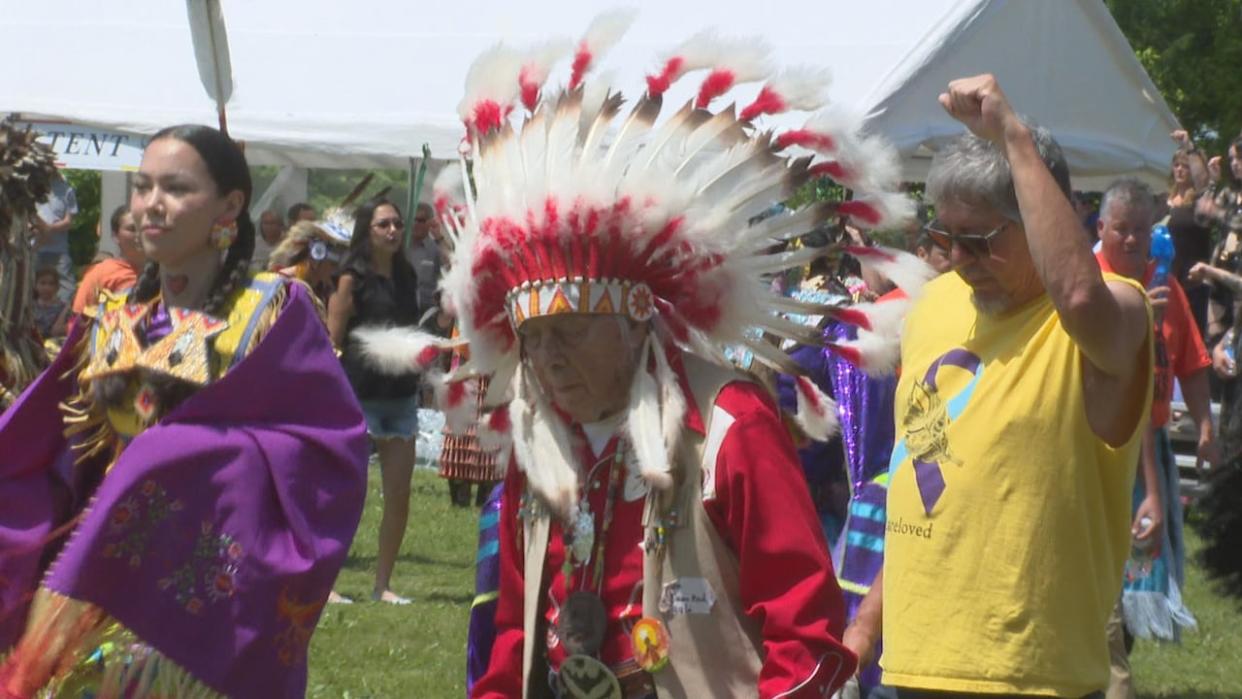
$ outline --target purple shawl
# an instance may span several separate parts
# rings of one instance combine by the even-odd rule
[[[309,639],[359,523],[365,495],[367,448],[364,419],[306,291],[291,284],[287,304],[263,341],[224,377],[198,391],[157,424],[134,438],[99,486],[84,517],[47,571],[41,585],[59,593],[98,605],[143,640],[215,690],[236,697],[302,696],[305,691]],[[63,514],[57,511],[57,493],[69,492],[65,472],[68,448],[57,404],[71,393],[72,380],[60,378],[72,362],[67,351],[0,420],[0,568],[0,652],[9,647],[20,632],[45,551],[37,548]]]

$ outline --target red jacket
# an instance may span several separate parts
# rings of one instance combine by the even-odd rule
[[[754,384],[736,381],[722,389],[715,404],[735,418],[717,452],[714,498],[705,494],[703,505],[716,529],[737,557],[740,573],[740,592],[745,610],[762,626],[764,653],[758,696],[771,697],[793,690],[789,697],[818,697],[821,685],[834,689],[852,673],[852,655],[839,644],[845,621],[844,607],[819,520],[811,503],[791,440],[770,397]],[[488,672],[474,687],[474,698],[507,699],[521,696],[523,584],[519,507],[525,479],[512,463],[506,478],[500,525],[500,594],[496,615],[497,634]],[[623,492],[615,499],[613,520],[607,535],[601,593],[610,619],[600,658],[611,667],[631,658],[629,624],[641,617],[641,601],[636,588],[642,577],[641,519],[644,499],[631,484],[629,501]],[[614,436],[597,459],[581,439],[580,457],[588,464],[600,464],[594,476],[584,480],[599,536],[609,475],[618,440]],[[558,524],[553,522],[544,572],[549,624],[555,617],[555,608],[566,596],[562,566],[565,554]],[[850,659],[849,667],[818,668],[818,660],[831,651]],[[593,587],[591,563],[569,581],[573,590]],[[688,401],[687,428],[703,434],[703,421],[692,401]],[[547,654],[552,668],[558,667],[565,655],[552,633]],[[835,671],[839,676],[817,677]]]

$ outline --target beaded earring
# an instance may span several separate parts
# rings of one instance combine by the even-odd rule
[[[235,222],[230,222],[226,224],[217,223],[213,227],[210,234],[210,241],[215,248],[222,251],[229,249],[237,237],[237,227]]]

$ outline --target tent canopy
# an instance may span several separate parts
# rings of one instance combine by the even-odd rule
[[[1052,130],[1064,146],[1079,189],[1098,189],[1112,177],[1132,173],[1159,185],[1165,181],[1173,145],[1167,135],[1178,124],[1099,0],[1045,3],[1004,0],[872,0],[852,3],[756,2],[739,0],[680,0],[646,7],[622,42],[604,58],[596,73],[616,72],[621,90],[634,97],[664,52],[701,27],[714,26],[724,35],[765,37],[779,65],[816,64],[833,70],[832,99],[863,111],[872,130],[890,138],[901,149],[909,179],[921,179],[936,141],[962,132],[935,101],[951,78],[993,71],[1018,109]],[[443,2],[305,0],[295,3],[222,0],[235,87],[228,109],[230,133],[245,141],[252,162],[335,168],[404,167],[426,141],[437,158],[453,158],[463,130],[456,109],[468,65],[479,52],[501,38],[518,47],[560,36],[574,41],[595,14],[614,5],[600,0],[542,0],[514,5],[482,0]],[[103,9],[94,0],[0,1],[0,29],[4,30],[6,65],[31,67],[0,72],[0,110],[141,134],[178,122],[216,123],[215,110],[198,77],[185,3],[116,0]],[[688,97],[699,82],[692,73],[666,95],[671,104]],[[550,85],[567,82],[568,58],[554,70]],[[744,85],[731,96],[744,103],[758,88]],[[800,118],[761,125],[789,126]]]

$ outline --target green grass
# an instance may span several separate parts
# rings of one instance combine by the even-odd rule
[[[469,608],[474,592],[474,559],[477,541],[477,508],[453,508],[449,502],[446,482],[432,472],[418,470],[413,478],[410,520],[391,584],[397,593],[414,598],[413,605],[399,606],[370,602],[382,502],[376,468],[372,468],[368,498],[360,528],[335,589],[356,602],[351,605],[328,605],[313,638],[310,653],[309,697],[389,698],[415,699],[465,696],[465,650]]]
[[[337,591],[358,601],[352,605],[328,605],[311,644],[308,697],[361,699],[368,698],[435,699],[464,696],[465,643],[470,601],[473,596],[477,509],[451,507],[445,482],[430,471],[417,471],[414,476],[410,523],[393,579],[396,592],[414,597],[414,604],[402,607],[370,603],[381,502],[376,471],[372,469],[369,497],[358,534],[337,584]],[[1199,632],[1186,634],[1181,646],[1138,641],[1131,662],[1140,697],[1223,699],[1242,697],[1242,609],[1213,593],[1193,564],[1188,571],[1187,603],[1199,621]],[[1187,536],[1192,551],[1198,547],[1198,539],[1188,527]]]
[[[1139,697],[1216,698],[1242,698],[1242,608],[1239,604],[1216,595],[1197,567],[1189,563],[1185,596],[1186,604],[1198,621],[1198,632],[1184,633],[1181,645],[1137,641],[1132,656],[1132,670]],[[1186,531],[1188,548],[1192,551],[1199,549],[1200,541],[1188,524]]]

